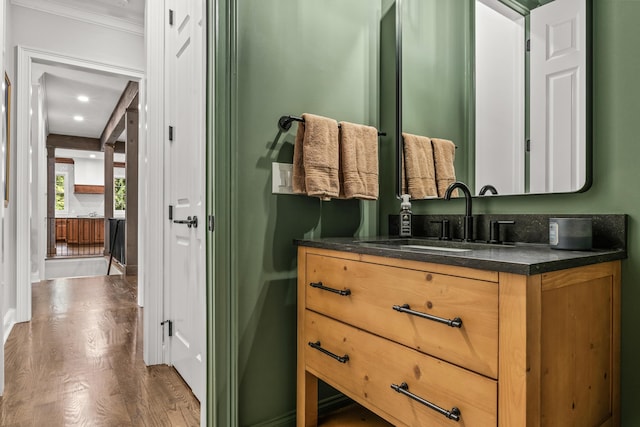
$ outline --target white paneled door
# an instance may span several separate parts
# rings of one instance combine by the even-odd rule
[[[579,190],[586,182],[586,107],[586,37],[585,0],[556,0],[531,11],[531,149],[531,169],[530,189],[531,193],[566,192]]]
[[[205,395],[206,371],[206,352],[205,253],[205,90],[204,5],[202,0],[178,0],[166,2],[169,6],[166,45],[166,68],[167,94],[165,107],[168,126],[167,130],[166,171],[168,204],[172,206],[172,217],[169,221],[167,252],[165,258],[167,283],[165,307],[166,318],[172,322],[172,333],[170,338],[166,326],[165,331],[170,347],[170,362],[189,385],[198,399],[202,401]]]

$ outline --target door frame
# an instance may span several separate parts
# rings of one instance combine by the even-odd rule
[[[17,240],[16,247],[16,266],[17,272],[16,285],[17,291],[16,322],[25,322],[31,320],[31,276],[30,267],[31,251],[30,202],[32,196],[28,177],[30,168],[29,136],[31,95],[30,97],[32,65],[35,62],[52,63],[84,68],[101,72],[117,74],[142,82],[144,78],[144,72],[139,70],[120,66],[71,56],[52,51],[36,49],[21,45],[17,47],[16,110],[17,117],[16,136],[16,195],[16,226],[17,236],[26,236]],[[143,301],[142,288],[139,286],[139,304]],[[144,133],[141,133],[141,145],[144,145]],[[144,100],[144,92],[140,97]]]

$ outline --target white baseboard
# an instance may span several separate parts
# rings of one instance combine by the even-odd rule
[[[10,308],[7,312],[4,317],[4,321],[3,328],[4,332],[3,341],[3,346],[6,342],[12,329],[16,322],[16,308]]]

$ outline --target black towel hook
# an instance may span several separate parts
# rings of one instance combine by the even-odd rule
[[[304,119],[301,117],[294,116],[288,115],[290,116],[281,116],[278,122],[278,126],[280,130],[284,131],[288,131],[291,127],[291,125],[293,121],[304,122]]]

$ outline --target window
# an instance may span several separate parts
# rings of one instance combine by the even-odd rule
[[[121,212],[125,211],[126,207],[126,179],[121,177],[115,177],[114,180],[114,208],[116,212]]]
[[[55,179],[55,210],[58,212],[68,212],[68,194],[67,189],[68,185],[66,173],[57,173]]]

